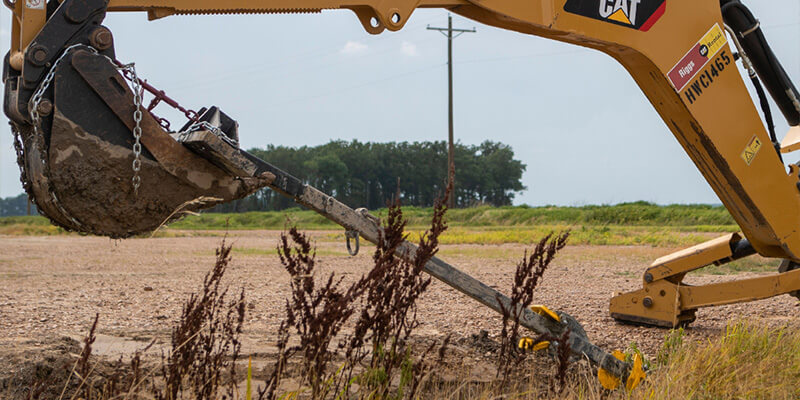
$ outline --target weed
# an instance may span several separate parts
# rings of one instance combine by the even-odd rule
[[[507,308],[500,300],[502,317],[501,346],[498,360],[499,366],[497,375],[502,375],[504,385],[508,380],[512,372],[518,370],[519,365],[526,357],[527,353],[517,351],[517,341],[519,337],[519,320],[523,311],[531,305],[533,298],[533,292],[557,253],[564,248],[569,237],[569,232],[565,232],[557,236],[551,233],[541,239],[530,254],[526,251],[522,261],[517,264],[511,291],[510,302]],[[534,344],[545,341],[557,341],[544,333],[534,340]]]
[[[571,333],[570,329],[566,329],[558,341],[558,345],[556,349],[556,358],[557,362],[556,367],[556,380],[559,384],[559,393],[563,392],[567,385],[567,371],[569,366],[571,354],[571,348],[569,342],[569,338]]]
[[[185,398],[204,400],[223,398],[233,398],[235,392],[236,374],[235,365],[241,350],[240,337],[245,314],[244,290],[232,301],[226,301],[227,289],[221,286],[221,281],[228,267],[231,249],[224,241],[217,251],[217,260],[212,270],[206,275],[200,294],[193,293],[186,302],[180,319],[172,330],[170,351],[162,360],[160,367],[142,371],[142,354],[152,347],[155,340],[133,355],[129,364],[125,365],[121,359],[113,364],[99,360],[92,362],[92,347],[95,341],[100,315],[96,315],[83,344],[83,348],[71,370],[62,382],[52,380],[52,373],[31,385],[30,398],[34,399],[48,387],[61,384],[59,399],[109,400],[114,399],[140,399],[175,400]],[[227,378],[230,384],[225,389],[223,377]],[[77,380],[77,386],[73,383],[73,375]]]
[[[173,328],[171,338],[172,350],[162,370],[162,377],[165,383],[165,391],[157,394],[156,399],[177,399],[185,385],[189,385],[199,400],[216,398],[220,388],[222,372],[227,367],[230,372],[231,381],[235,381],[235,363],[238,358],[241,346],[239,339],[245,314],[244,289],[240,293],[237,300],[226,302],[227,288],[221,288],[221,281],[229,265],[231,246],[226,246],[224,241],[217,251],[217,259],[214,267],[205,277],[201,294],[192,294],[185,304],[178,324]],[[234,389],[232,385],[228,392],[232,393]]]
[[[330,389],[327,383],[331,377],[326,369],[332,358],[332,353],[329,348],[331,342],[339,332],[343,325],[355,311],[355,301],[365,292],[369,278],[363,277],[357,282],[345,289],[341,289],[341,278],[337,278],[332,272],[321,286],[317,288],[315,278],[316,256],[308,237],[293,227],[288,235],[282,234],[278,248],[281,262],[291,277],[291,298],[286,304],[286,324],[293,327],[300,340],[299,350],[303,356],[303,376],[311,387],[312,398],[324,398]],[[292,245],[288,242],[291,236]]]
[[[665,335],[663,344],[657,355],[656,362],[657,365],[662,366],[668,365],[671,356],[679,349],[683,346],[684,342],[685,332],[683,327],[671,331]]]
[[[296,352],[302,356],[302,382],[309,385],[312,399],[337,398],[350,398],[353,385],[357,383],[370,398],[414,398],[424,379],[444,356],[449,337],[439,347],[437,361],[429,362],[427,357],[437,348],[434,341],[418,359],[413,357],[409,339],[419,324],[416,317],[416,302],[431,284],[431,278],[423,274],[425,266],[438,251],[439,236],[448,228],[444,220],[446,195],[437,205],[428,231],[421,235],[418,246],[414,248],[406,242],[405,220],[398,200],[392,204],[378,240],[370,272],[346,288],[342,288],[342,281],[331,274],[319,286],[315,276],[316,252],[308,236],[292,228],[281,236],[278,249],[281,262],[291,277],[292,296],[286,303],[286,315],[278,341],[279,356],[267,385],[258,391],[259,399],[274,399],[288,360]],[[338,345],[345,355],[345,362],[336,370],[330,367],[333,357],[331,345],[346,321],[357,312],[354,332]],[[288,347],[290,326],[301,343],[295,347]],[[293,397],[303,389],[285,394]]]
[[[371,347],[367,373],[360,377],[360,382],[379,398],[413,398],[423,378],[433,365],[426,362],[427,355],[432,352],[436,344],[432,344],[415,363],[412,357],[408,338],[419,325],[416,316],[416,301],[428,289],[432,277],[423,275],[425,266],[438,252],[439,236],[448,229],[445,220],[447,196],[437,201],[429,229],[421,235],[413,257],[409,257],[411,248],[406,245],[405,220],[398,200],[389,209],[385,224],[373,257],[375,268],[384,272],[371,282],[365,301],[347,350],[348,361],[351,366],[361,362],[365,355],[361,350],[363,344],[369,342]],[[390,394],[392,378],[399,372],[400,377],[399,386]],[[439,350],[441,358],[449,341],[449,336]]]

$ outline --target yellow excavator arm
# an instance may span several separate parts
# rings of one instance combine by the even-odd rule
[[[610,55],[626,68],[743,231],[658,259],[643,276],[643,289],[612,298],[611,313],[618,320],[671,327],[693,321],[696,308],[751,300],[800,291],[800,214],[799,166],[784,166],[765,93],[770,94],[791,126],[800,125],[800,102],[798,92],[770,49],[757,20],[739,0],[225,0],[15,0],[3,0],[13,11],[12,44],[4,62],[5,110],[11,121],[25,188],[45,215],[65,229],[123,237],[151,230],[175,216],[175,209],[198,209],[242,197],[265,185],[331,217],[332,199],[319,195],[290,176],[237,148],[238,124],[215,107],[196,113],[183,109],[191,122],[177,132],[146,110],[141,97],[146,88],[159,101],[178,104],[137,78],[134,67],[116,62],[111,30],[101,25],[107,11],[146,11],[150,19],[186,14],[297,13],[342,9],[353,11],[368,33],[401,30],[417,8],[441,8],[488,25],[595,49]],[[719,264],[754,254],[785,260],[779,275],[712,286],[690,287],[680,284],[687,273],[710,264]],[[741,60],[758,92],[764,121],[736,66]],[[799,135],[782,146],[785,153],[799,147]],[[364,234],[351,220],[340,223]],[[613,369],[613,358],[598,357]],[[635,168],[661,168],[652,164]],[[483,297],[464,291],[480,301]],[[219,145],[217,138],[232,146]]]

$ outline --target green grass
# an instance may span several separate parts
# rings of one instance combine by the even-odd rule
[[[727,211],[721,206],[698,205],[681,205],[659,206],[642,202],[608,206],[560,207],[482,207],[449,210],[447,217],[451,229],[441,237],[442,244],[502,244],[509,243],[532,244],[549,232],[570,229],[572,233],[571,245],[642,245],[676,247],[697,244],[714,237],[716,233],[738,231],[737,227]],[[278,212],[255,212],[236,214],[204,214],[185,218],[156,233],[155,237],[220,236],[226,231],[259,230],[281,230],[294,224],[304,230],[340,230],[341,228],[313,211],[291,209]],[[63,230],[53,227],[44,217],[0,217],[0,235],[49,235],[64,234]],[[429,208],[406,207],[404,211],[412,237],[416,237],[429,223],[433,210]],[[375,210],[373,215],[384,217],[387,210]],[[342,234],[335,234],[330,240],[343,240]]]
[[[0,218],[0,235],[31,236],[46,236],[63,234],[67,234],[63,229],[53,226],[46,218],[39,216],[24,216],[20,217],[4,217]]]
[[[711,275],[733,275],[741,273],[765,273],[769,272],[774,273],[778,271],[780,260],[769,259],[756,255],[751,257],[746,258],[718,266],[713,265],[699,270],[696,273]]]
[[[699,229],[695,227],[617,226],[600,226],[542,225],[530,227],[468,227],[456,226],[449,229],[440,238],[440,244],[480,244],[489,245],[512,244],[536,244],[543,236],[552,232],[571,231],[569,245],[642,245],[666,247],[675,247],[695,245],[716,237],[724,233],[738,230],[737,226],[721,226],[714,229]],[[344,241],[344,232],[337,232],[326,235],[325,239],[332,241]],[[417,241],[423,229],[413,229],[409,231],[411,241]]]
[[[700,227],[700,229],[712,229],[724,225],[736,225],[724,207],[705,205],[678,205],[660,206],[642,202],[607,206],[559,207],[554,206],[536,207],[520,206],[510,207],[490,207],[486,206],[448,211],[447,218],[451,226],[486,227],[517,227],[543,225],[603,226],[610,225],[635,226],[645,226]],[[253,212],[237,214],[214,214],[206,213],[199,216],[191,216],[169,226],[175,229],[198,229],[202,230],[225,229],[237,230],[258,229],[283,229],[287,223],[299,225],[306,229],[329,229],[339,227],[313,211],[293,209],[283,211],[267,212]],[[428,225],[434,209],[426,208],[406,207],[404,213],[410,227],[420,228]],[[375,216],[386,216],[386,209],[372,211]]]

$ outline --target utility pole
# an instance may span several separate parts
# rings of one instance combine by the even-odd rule
[[[453,29],[452,24],[452,16],[448,13],[448,28],[427,27],[428,30],[433,30],[438,31],[446,36],[448,40],[448,91],[449,95],[448,108],[449,121],[448,144],[448,185],[452,185],[453,189],[449,201],[448,208],[455,208],[455,173],[454,150],[454,132],[453,101],[453,71],[452,48],[453,40],[464,33],[476,33],[475,27],[469,30],[465,29]],[[452,35],[455,31],[456,35]]]

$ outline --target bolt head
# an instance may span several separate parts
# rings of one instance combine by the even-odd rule
[[[90,36],[90,41],[91,45],[99,50],[105,50],[109,48],[113,45],[113,36],[111,32],[108,28],[101,26],[94,30]]]
[[[653,302],[652,298],[648,297],[645,297],[643,301],[643,305],[647,308],[651,308],[653,306]]]
[[[36,49],[33,53],[33,60],[40,63],[45,61],[47,58],[47,51],[43,49]]]
[[[649,273],[645,273],[644,278],[645,282],[649,283],[653,282],[653,276],[652,274],[648,272]]]
[[[41,116],[47,116],[51,114],[53,110],[53,105],[51,101],[47,99],[43,99],[39,104],[37,110]]]

